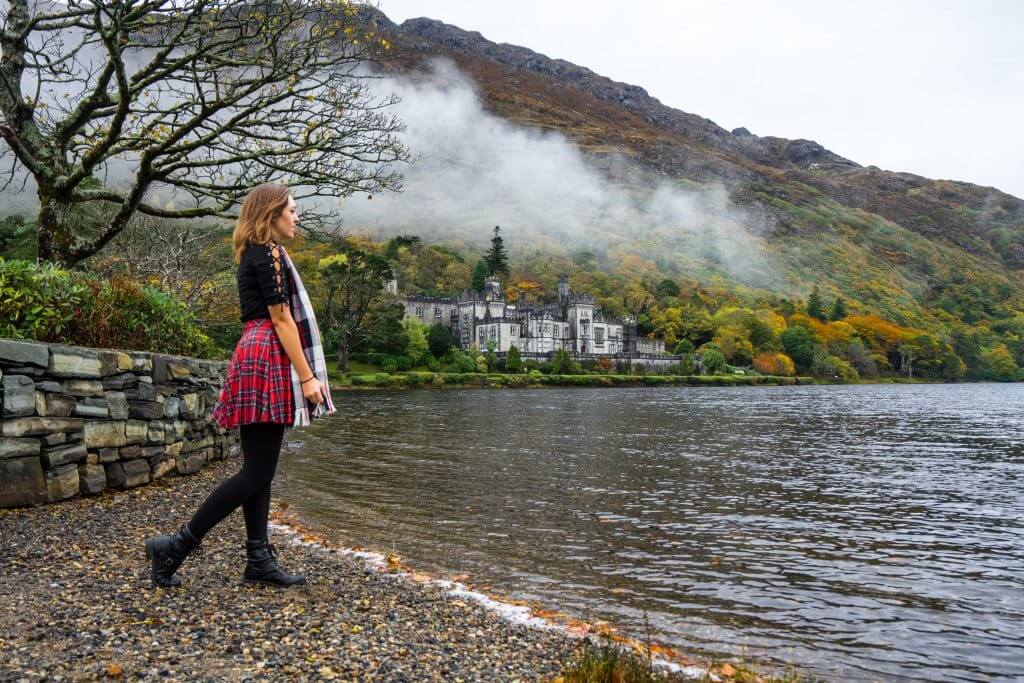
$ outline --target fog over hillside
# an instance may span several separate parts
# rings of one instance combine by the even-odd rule
[[[764,232],[763,219],[743,212],[729,202],[725,186],[711,186],[695,191],[640,170],[626,159],[613,159],[601,170],[562,134],[514,126],[484,110],[471,82],[447,61],[434,61],[431,78],[400,77],[377,84],[401,97],[396,111],[407,126],[403,141],[418,159],[411,165],[403,165],[404,189],[401,193],[349,197],[340,204],[344,227],[349,230],[365,229],[379,237],[412,232],[430,240],[459,239],[482,246],[498,224],[513,251],[538,246],[559,251],[585,248],[600,254],[623,245],[631,251],[657,252],[660,241],[686,245],[689,254],[715,262],[728,274],[752,285],[781,287],[758,236]]]
[[[400,233],[418,234],[428,241],[461,241],[471,246],[484,246],[494,225],[500,225],[511,252],[537,248],[557,252],[585,249],[615,265],[615,249],[669,259],[668,272],[695,272],[695,265],[710,266],[747,284],[785,291],[786,287],[763,249],[764,219],[742,211],[730,203],[725,186],[687,187],[643,171],[626,158],[589,159],[561,133],[515,126],[484,110],[472,82],[446,60],[437,60],[430,75],[404,75],[367,82],[381,99],[395,92],[402,100],[393,109],[408,126],[402,140],[414,154],[415,162],[397,167],[404,177],[403,192],[353,196],[324,208],[340,209],[342,230],[366,231],[382,239]],[[18,176],[0,196],[0,214],[34,214],[37,209],[35,184],[19,168]],[[112,159],[100,169],[100,179],[112,186],[121,186],[131,174],[135,159]],[[52,86],[42,96],[55,108],[71,106],[83,94]],[[149,200],[163,203],[172,198],[156,185],[148,194]]]

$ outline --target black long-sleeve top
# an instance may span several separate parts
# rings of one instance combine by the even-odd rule
[[[252,244],[246,247],[241,257],[237,270],[237,278],[241,317],[241,321],[270,317],[267,306],[290,302],[290,294],[283,260],[279,249],[275,243],[268,244]]]

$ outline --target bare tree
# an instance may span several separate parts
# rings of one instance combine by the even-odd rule
[[[211,297],[232,296],[236,285],[234,277],[225,277],[224,265],[229,257],[230,246],[223,244],[226,227],[215,224],[200,224],[193,221],[183,222],[136,215],[125,229],[114,238],[103,253],[103,262],[95,264],[99,271],[126,271],[137,279],[149,282],[166,292],[174,292],[176,297],[194,311],[201,311],[205,301]],[[91,266],[96,262],[91,260],[87,263]]]
[[[6,185],[32,175],[39,195],[38,257],[72,265],[100,250],[127,225],[133,213],[162,218],[233,217],[239,201],[254,184],[278,181],[294,187],[296,199],[339,198],[355,193],[399,189],[401,179],[391,163],[410,158],[396,136],[404,127],[387,109],[396,98],[373,96],[366,80],[383,76],[391,44],[377,29],[372,12],[345,0],[78,0],[45,6],[36,0],[9,0],[0,12],[0,135],[9,166],[0,178]],[[304,204],[304,227],[311,228],[310,217],[331,215],[331,202],[323,199]]]

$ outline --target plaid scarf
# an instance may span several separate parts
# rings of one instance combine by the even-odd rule
[[[292,427],[310,426],[312,419],[336,412],[328,384],[326,363],[321,343],[321,338],[313,309],[299,274],[283,246],[280,245],[289,286],[291,313],[298,329],[304,355],[312,371],[322,386],[324,401],[319,404],[314,404],[303,396],[302,383],[294,364],[290,364],[295,409]]]

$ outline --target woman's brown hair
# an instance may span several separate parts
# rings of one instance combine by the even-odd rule
[[[290,191],[285,185],[266,183],[257,186],[248,192],[244,200],[232,235],[233,249],[233,259],[236,264],[240,262],[242,254],[247,246],[254,244],[266,244],[272,237],[271,226],[287,207]]]

